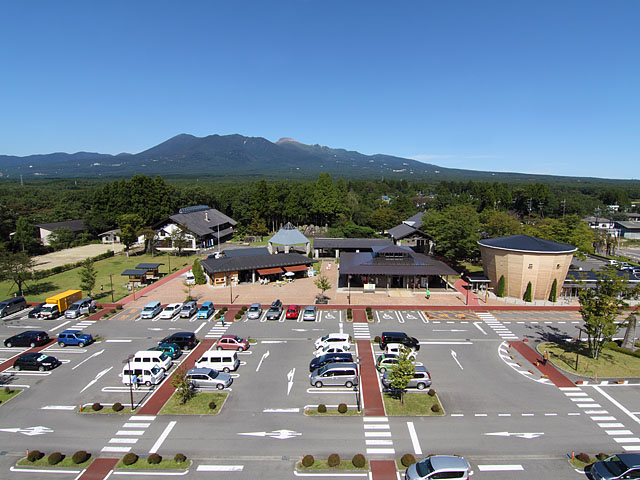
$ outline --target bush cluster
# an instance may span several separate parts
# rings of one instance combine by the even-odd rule
[[[44,456],[44,453],[43,453],[38,450],[30,450],[27,456],[27,460],[31,462],[34,462],[40,459]]]
[[[428,391],[428,395],[432,397],[435,396],[436,392],[434,389],[429,389]]]
[[[153,453],[147,458],[147,462],[150,464],[157,464],[161,463],[162,459],[162,458],[159,454],[155,453]]]
[[[352,460],[352,465],[357,468],[362,468],[365,466],[366,462],[364,455],[360,454],[355,454]]]
[[[243,312],[240,312],[236,313],[236,314],[234,318],[236,319],[234,320],[238,320],[242,318],[243,314]]]
[[[59,463],[65,457],[59,452],[53,452],[48,456],[47,460],[50,465],[55,465]]]
[[[182,463],[186,461],[187,459],[187,458],[184,454],[180,453],[179,453],[174,456],[174,461],[177,463]]]
[[[347,405],[344,403],[340,403],[338,406],[338,412],[342,414],[346,413],[348,409]]]
[[[112,405],[112,410],[116,412],[117,412],[121,411],[124,407],[123,406],[120,402],[117,402]]]
[[[589,455],[583,452],[580,452],[582,453],[577,454],[575,458],[576,458],[582,462],[585,463],[590,463],[591,461],[591,459]]]
[[[318,413],[325,413],[327,412],[327,408],[325,404],[319,404],[317,408]]]
[[[38,271],[34,276],[36,281],[37,280],[43,279],[48,277],[54,275],[80,267],[84,264],[86,260],[82,260],[74,263],[57,266],[50,269]],[[112,257],[116,254],[111,249],[105,252],[96,256],[90,258],[91,261],[97,261],[108,258]]]
[[[439,404],[436,403],[431,406],[431,411],[435,413],[441,412],[440,411],[441,409]]]
[[[379,344],[381,340],[380,336],[375,336],[374,341],[375,343]]]
[[[327,463],[329,467],[335,467],[339,465],[340,463],[340,457],[338,454],[334,453],[330,454],[328,458]]]
[[[208,405],[209,409],[212,410],[216,409],[217,405],[215,402],[216,401],[210,401]]]
[[[315,460],[313,456],[311,455],[305,455],[302,460],[301,462],[304,467],[308,468],[312,466],[314,464]]]
[[[99,411],[104,407],[98,402],[94,403],[93,403],[91,407],[92,410],[97,412],[98,411]]]
[[[408,468],[408,467],[413,464],[417,462],[415,458],[412,454],[408,453],[402,456],[401,461],[402,465]]]
[[[134,453],[132,452],[128,452],[130,453],[125,454],[123,458],[122,459],[122,463],[125,465],[132,465],[137,462],[139,457]]]
[[[90,458],[90,454],[84,450],[80,450],[75,452],[72,456],[72,460],[74,464],[80,464],[85,462]]]
[[[610,455],[603,453],[598,453],[596,456],[597,459],[601,461],[609,457]]]
[[[13,391],[9,386],[5,386],[4,388],[4,392],[7,394],[11,394]]]

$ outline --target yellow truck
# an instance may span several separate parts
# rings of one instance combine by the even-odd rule
[[[44,318],[53,319],[58,318],[72,304],[77,301],[82,299],[82,294],[81,290],[68,290],[52,297],[46,298],[46,304],[41,308],[40,317]]]

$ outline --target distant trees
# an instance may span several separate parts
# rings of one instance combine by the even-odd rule
[[[33,270],[35,263],[25,252],[13,253],[5,251],[0,251],[0,281],[5,280],[12,281],[18,290],[18,295],[22,296],[25,283],[33,278]]]
[[[434,239],[436,253],[456,263],[477,258],[479,254],[479,250],[477,242],[480,238],[480,230],[481,226],[478,213],[471,205],[455,205],[446,208],[440,212],[424,216],[422,230],[432,235]]]
[[[83,263],[81,268],[79,272],[80,276],[80,287],[83,291],[87,292],[88,296],[92,296],[95,285],[96,284],[97,272],[95,268],[94,263],[89,257]]]
[[[120,240],[125,245],[125,249],[128,253],[132,245],[137,242],[141,230],[143,225],[143,219],[137,214],[132,213],[128,214],[123,214],[118,217],[118,225],[121,231],[120,234]]]

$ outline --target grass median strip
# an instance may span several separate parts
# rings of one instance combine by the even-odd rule
[[[17,465],[22,466],[28,466],[42,468],[78,468],[82,469],[87,467],[93,462],[94,458],[90,458],[86,461],[82,463],[78,464],[73,462],[71,456],[65,456],[58,464],[52,465],[48,462],[48,458],[46,455],[38,460],[31,462],[25,457],[21,459],[17,462]]]
[[[115,466],[116,469],[137,470],[185,470],[189,468],[191,464],[191,460],[187,460],[183,462],[176,462],[173,458],[165,459],[164,458],[157,464],[152,464],[148,462],[146,458],[139,458],[136,462],[130,465],[125,465],[121,459]]]
[[[607,377],[611,378],[620,377],[640,377],[640,358],[612,350],[605,347],[601,352],[597,361],[592,358],[586,345],[573,343],[557,343],[549,342],[538,345],[537,350],[542,355],[545,350],[549,352],[551,363],[563,370],[580,375],[590,377],[597,375],[602,378]],[[578,361],[578,368],[576,371],[576,357]]]
[[[0,405],[2,405],[12,398],[16,396],[23,391],[21,390],[23,389],[13,389],[9,387],[5,387],[5,388],[0,389]]]
[[[328,460],[315,460],[313,464],[309,467],[304,466],[301,461],[296,464],[296,469],[299,471],[365,471],[369,470],[369,464],[367,460],[364,467],[360,468],[355,467],[350,459],[346,460],[341,460],[339,464],[333,468],[328,465]]]
[[[440,416],[444,415],[444,411],[436,393],[432,396],[423,391],[419,393],[406,393],[404,396],[404,403],[401,403],[400,399],[393,397],[389,394],[383,394],[383,399],[387,415],[398,416]],[[432,408],[438,409],[438,411],[433,411]]]
[[[181,404],[177,394],[175,392],[160,411],[159,414],[164,415],[214,415],[219,413],[227,398],[228,393],[224,392],[220,393],[216,392],[199,392],[185,404]],[[210,402],[215,402],[215,408],[210,408]]]

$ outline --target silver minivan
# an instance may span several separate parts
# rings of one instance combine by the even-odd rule
[[[357,367],[355,363],[330,363],[319,369],[314,370],[310,375],[310,384],[318,388],[325,386],[344,386],[350,388],[359,384],[359,380]]]
[[[95,306],[92,298],[86,298],[75,302],[66,310],[64,316],[71,319],[77,318],[82,315],[90,313]]]

